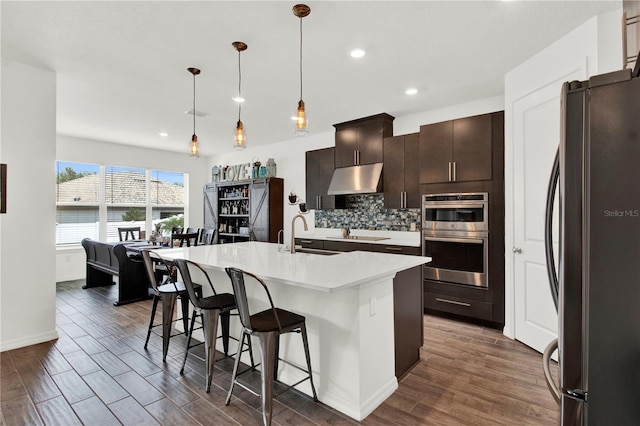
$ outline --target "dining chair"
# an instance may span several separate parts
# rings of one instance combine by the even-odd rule
[[[172,247],[174,246],[173,241],[174,243],[174,235],[183,233],[183,227],[172,227],[170,237],[170,247]]]
[[[175,247],[176,242],[178,242],[178,247],[182,247],[186,244],[187,247],[196,246],[198,245],[198,236],[199,236],[197,232],[193,233],[180,233],[172,234],[172,247]]]
[[[242,326],[242,335],[240,341],[240,347],[244,342],[245,338],[249,339],[253,336],[258,337],[260,345],[261,383],[262,392],[260,393],[264,425],[270,425],[272,416],[272,399],[282,393],[309,379],[313,396],[313,400],[317,402],[317,395],[313,381],[306,328],[304,316],[274,306],[273,301],[267,286],[262,279],[254,274],[237,268],[227,267],[226,272],[230,278],[232,284]],[[301,333],[307,366],[306,370],[286,360],[279,358],[279,335],[292,332]],[[275,395],[273,393],[273,383],[277,378],[277,364],[279,360],[301,371],[306,373],[306,377],[291,385],[286,385],[282,391]],[[245,277],[249,277],[251,282],[259,284],[266,294],[270,308],[256,313],[250,308],[247,296]],[[229,405],[235,384],[255,395],[259,395],[236,379],[249,370],[238,373],[241,352],[237,352],[232,374],[231,385],[224,405]]]
[[[198,244],[205,245],[213,245],[215,240],[215,233],[218,232],[214,229],[210,229],[204,228],[201,230],[200,237],[200,243]]]
[[[188,336],[189,316],[189,300],[187,291],[184,283],[177,281],[177,275],[175,272],[175,266],[169,261],[161,257],[156,251],[149,249],[143,249],[141,252],[147,274],[153,290],[153,303],[149,325],[144,347],[146,349],[149,341],[152,329],[157,326],[162,325],[163,355],[163,363],[166,359],[169,345],[169,339],[183,333],[171,334],[171,331],[173,322],[182,320],[184,329],[184,334]],[[160,324],[154,324],[154,320],[159,300],[162,301],[162,323]],[[173,319],[175,304],[178,297],[181,301],[182,317],[175,320]],[[164,284],[160,280],[164,273],[156,269],[156,265],[161,265],[163,270],[170,271]],[[198,284],[193,285],[194,291],[198,294],[202,294],[202,286]]]
[[[222,333],[221,337],[223,341],[223,350],[225,357],[229,356],[229,326],[231,311],[237,309],[234,295],[229,293],[217,293],[209,276],[205,269],[195,262],[183,259],[175,259],[174,261],[181,275],[194,311],[189,329],[187,345],[180,373],[184,375],[184,368],[191,348],[204,344],[205,350],[206,379],[205,383],[206,393],[210,391],[216,357],[216,350],[215,345],[217,338],[218,320],[220,319]],[[196,317],[200,317],[205,341],[191,345]],[[203,297],[197,290],[197,285],[194,280],[209,283],[210,296]],[[249,352],[253,369],[254,364],[249,341],[245,350]],[[238,345],[238,353],[243,352],[243,345]]]
[[[119,241],[135,240],[140,239],[141,231],[141,227],[118,227]]]

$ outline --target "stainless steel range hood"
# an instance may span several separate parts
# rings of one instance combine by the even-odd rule
[[[374,193],[381,192],[381,178],[383,163],[370,164],[339,168],[335,168],[328,190],[328,195],[337,195],[360,194]]]

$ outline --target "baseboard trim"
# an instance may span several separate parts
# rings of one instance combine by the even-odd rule
[[[0,352],[16,349],[49,341],[58,339],[58,335],[55,329],[51,331],[30,336],[22,337],[18,339],[0,342]]]

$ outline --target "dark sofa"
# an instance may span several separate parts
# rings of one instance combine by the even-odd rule
[[[86,254],[86,285],[82,288],[88,288],[115,284],[113,279],[114,275],[118,277],[118,299],[114,302],[116,306],[149,298],[149,290],[150,284],[141,257],[138,253],[127,250],[128,243],[106,243],[86,238],[81,241]]]

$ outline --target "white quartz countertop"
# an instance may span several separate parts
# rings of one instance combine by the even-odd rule
[[[419,247],[421,242],[421,235],[419,231],[407,232],[394,231],[362,230],[350,230],[350,235],[358,237],[368,237],[385,238],[383,239],[374,241],[363,239],[343,239],[341,229],[329,228],[315,228],[306,232],[302,231],[296,231],[296,238],[336,241],[359,243],[375,244],[392,245],[414,247]]]
[[[239,268],[253,273],[268,281],[274,281],[284,284],[326,292],[332,292],[366,284],[385,275],[394,275],[398,272],[429,262],[431,258],[425,257],[371,252],[355,251],[329,255],[284,252],[278,251],[278,245],[273,243],[255,242],[244,242],[240,243],[211,245],[160,250],[159,255],[168,258],[184,258],[208,267],[221,270],[229,266]]]

